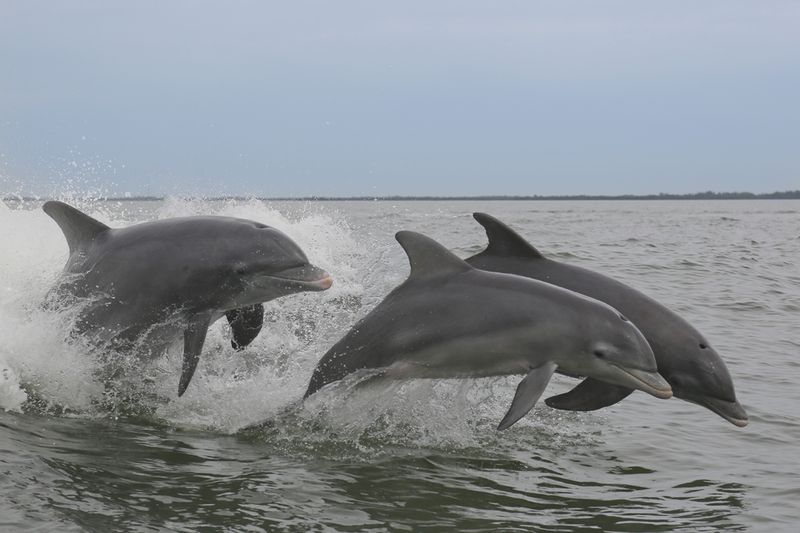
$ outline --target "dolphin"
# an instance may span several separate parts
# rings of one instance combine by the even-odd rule
[[[409,278],[394,290],[326,353],[315,368],[304,398],[358,370],[377,369],[377,374],[390,378],[446,378],[526,375],[519,385],[510,408],[498,427],[501,431],[512,425],[529,411],[541,395],[555,370],[559,369],[642,390],[660,398],[670,398],[670,387],[657,373],[652,351],[640,332],[611,306],[549,284],[514,275],[488,272],[473,268],[434,240],[419,233],[400,231],[396,238],[408,256],[411,268]]]
[[[81,304],[76,331],[88,336],[95,344],[120,349],[144,349],[152,356],[182,337],[184,349],[178,397],[184,393],[195,371],[209,325],[225,315],[231,325],[233,348],[242,349],[256,337],[263,324],[263,302],[297,292],[327,290],[333,283],[328,272],[310,264],[302,249],[281,231],[254,221],[219,216],[196,216],[153,221],[122,228],[111,228],[63,202],[47,201],[42,209],[56,221],[66,237],[69,249],[69,257],[63,273],[46,299],[52,305]]]
[[[482,213],[474,213],[474,218],[485,228],[489,243],[485,250],[465,260],[478,269],[515,274],[550,283],[607,303],[620,311],[636,325],[648,341],[655,355],[659,372],[669,383],[676,397],[704,406],[736,426],[743,427],[748,424],[748,416],[736,398],[731,377],[723,361],[707,339],[685,320],[655,300],[627,285],[594,271],[548,259],[516,232],[492,216]],[[633,391],[631,387],[604,383],[590,377],[571,391],[546,399],[547,405],[560,409],[585,411],[598,409],[619,402]]]

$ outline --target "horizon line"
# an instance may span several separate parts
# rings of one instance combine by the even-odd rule
[[[152,195],[100,196],[95,200],[110,201],[160,201],[170,197],[197,199],[212,201],[236,200],[240,201],[254,199],[262,201],[471,201],[558,201],[565,200],[586,201],[609,200],[721,200],[778,199],[800,199],[800,190],[788,190],[766,193],[738,192],[720,192],[708,191],[682,194],[674,193],[604,195],[577,194],[573,195],[477,195],[471,196],[401,195],[329,196],[269,197],[253,195],[231,195],[215,196],[189,195],[185,196],[173,195],[158,196]],[[3,195],[2,201],[44,201],[57,198],[38,196]]]

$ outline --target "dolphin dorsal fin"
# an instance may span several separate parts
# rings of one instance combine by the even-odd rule
[[[411,271],[408,279],[417,279],[423,277],[429,277],[446,273],[454,274],[472,270],[471,266],[433,239],[422,234],[410,231],[399,231],[395,236],[407,255],[410,263]]]
[[[489,243],[487,248],[483,253],[488,255],[503,256],[511,256],[535,259],[543,259],[544,257],[537,249],[521,236],[505,224],[492,216],[484,213],[477,212],[472,214],[477,222],[481,224],[485,229]]]
[[[43,204],[43,211],[54,219],[61,229],[65,236],[69,247],[70,254],[81,247],[87,245],[100,234],[110,229],[108,226],[85,214],[73,207],[65,203],[58,201],[49,201]]]

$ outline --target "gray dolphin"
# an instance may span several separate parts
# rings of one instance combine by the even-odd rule
[[[608,305],[552,285],[513,275],[487,272],[473,268],[434,240],[415,232],[401,231],[395,235],[408,256],[411,267],[409,278],[394,290],[325,354],[315,369],[304,398],[308,397],[324,386],[360,369],[380,369],[383,376],[391,378],[439,378],[478,377],[521,374],[526,376],[518,386],[512,405],[497,428],[501,430],[512,425],[530,410],[544,390],[556,368],[642,390],[660,398],[670,398],[670,387],[657,373],[652,351],[641,333]]]
[[[332,278],[324,271],[310,264],[300,247],[280,231],[257,222],[229,217],[203,216],[177,218],[148,222],[122,228],[111,228],[61,201],[47,201],[42,209],[56,221],[66,237],[70,254],[62,275],[47,300],[61,306],[67,301],[83,305],[76,325],[79,332],[86,334],[97,344],[121,348],[131,347],[144,348],[153,355],[183,336],[184,352],[178,395],[183,394],[196,368],[209,325],[226,314],[232,328],[234,348],[241,349],[255,338],[263,324],[263,302],[297,292],[325,290],[332,285]]]
[[[516,274],[550,283],[607,303],[620,311],[634,323],[644,335],[654,352],[659,372],[670,384],[676,397],[704,406],[740,428],[748,423],[748,415],[736,399],[731,377],[723,361],[704,336],[678,315],[651,298],[627,285],[587,269],[547,259],[522,237],[500,221],[484,213],[474,213],[474,218],[485,228],[489,242],[487,249],[465,260],[473,266],[485,270]],[[590,377],[569,392],[546,399],[548,405],[555,408],[571,410],[594,410],[616,403],[630,394],[633,388],[603,383]]]

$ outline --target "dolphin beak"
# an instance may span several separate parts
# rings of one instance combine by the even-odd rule
[[[333,283],[333,279],[329,273],[311,264],[303,266],[289,269],[272,274],[270,277],[283,281],[287,281],[300,286],[305,290],[312,291],[321,291],[329,289]]]
[[[309,285],[316,289],[321,291],[329,289],[333,284],[333,279],[331,275],[323,271],[325,275],[320,279],[313,282],[309,282]]]
[[[661,399],[669,399],[673,395],[671,387],[661,375],[655,372],[651,372],[632,368],[624,368],[620,366],[613,365],[624,374],[625,385],[642,391]]]
[[[749,421],[747,413],[738,401],[728,401],[712,397],[704,397],[694,398],[690,397],[685,399],[692,402],[707,408],[731,423],[738,427],[743,427],[747,426]]]

